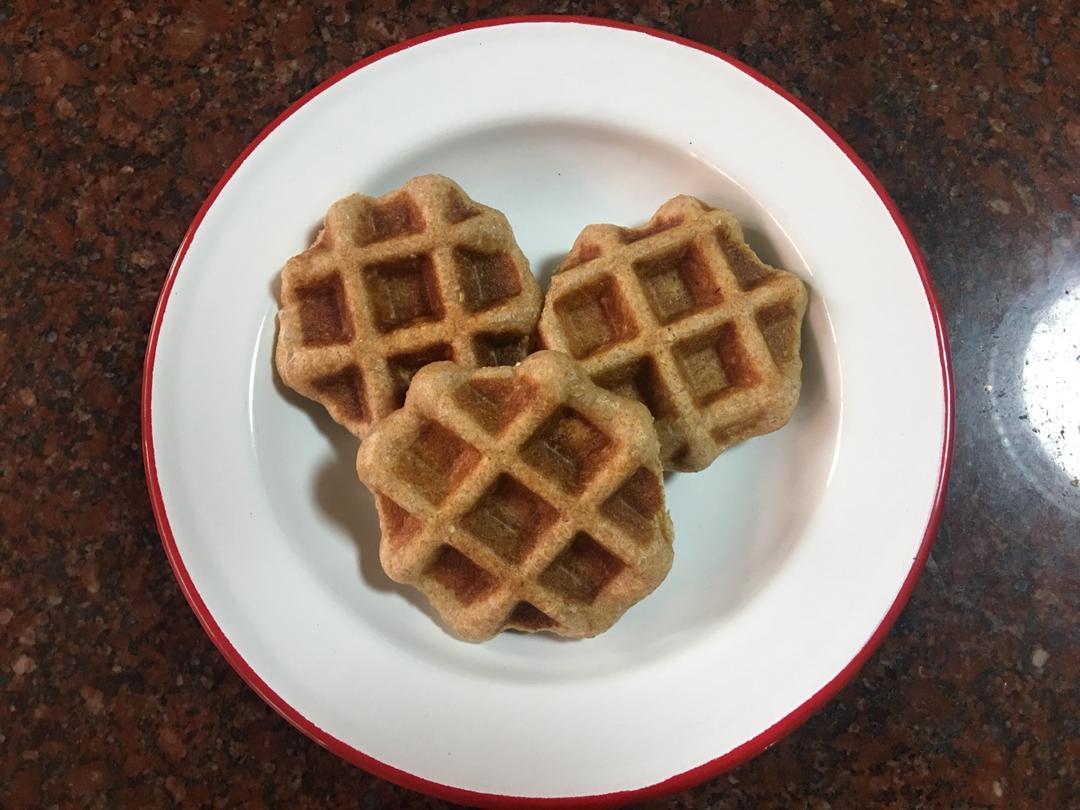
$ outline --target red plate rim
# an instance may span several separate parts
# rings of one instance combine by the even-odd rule
[[[186,232],[164,282],[151,324],[144,362],[141,409],[141,430],[145,473],[154,517],[168,558],[183,593],[207,634],[234,670],[269,705],[304,734],[343,759],[375,775],[409,789],[454,802],[489,807],[606,807],[658,798],[691,787],[746,762],[798,728],[846,685],[881,643],[905,605],[926,562],[941,518],[953,450],[954,420],[954,392],[950,352],[942,312],[921,253],[911,231],[881,183],[847,143],[809,107],[767,77],[721,51],[677,35],[637,25],[607,19],[577,16],[542,15],[493,18],[451,26],[408,39],[364,58],[320,83],[286,108],[251,141],[227,169],[202,204]],[[318,727],[269,687],[236,650],[212,616],[196,588],[178,551],[165,508],[155,463],[151,401],[156,352],[165,310],[177,275],[198,228],[217,196],[254,149],[277,127],[317,95],[363,67],[412,46],[466,30],[536,22],[543,23],[570,23],[635,31],[689,47],[722,59],[795,106],[831,139],[863,175],[885,205],[904,240],[921,277],[937,337],[944,402],[944,428],[939,472],[933,505],[920,547],[893,604],[866,644],[836,676],[801,705],[761,733],[719,757],[657,783],[637,789],[575,797],[520,797],[482,793],[438,783],[393,767],[375,759]]]

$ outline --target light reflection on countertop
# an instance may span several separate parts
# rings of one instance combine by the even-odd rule
[[[1075,291],[1070,291],[1048,308],[1033,330],[1024,358],[1022,377],[1022,395],[1031,428],[1050,460],[1068,476],[1072,487],[1080,487],[1080,356],[1080,295]]]

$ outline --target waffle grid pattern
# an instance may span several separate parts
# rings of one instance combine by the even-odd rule
[[[591,378],[605,388],[645,403],[655,417],[665,468],[691,471],[704,468],[724,449],[748,437],[776,429],[786,422],[799,396],[801,322],[807,302],[805,286],[795,275],[763,264],[743,240],[740,224],[728,211],[708,208],[692,197],[680,196],[666,202],[646,225],[632,230],[611,225],[587,226],[552,279],[539,329],[542,346],[568,353],[582,363]]]
[[[403,410],[385,419],[362,446],[358,459],[359,476],[376,494],[383,534],[380,550],[384,568],[393,579],[419,587],[455,632],[470,640],[484,640],[503,629],[546,630],[573,637],[592,636],[606,629],[631,605],[653,590],[666,575],[672,560],[670,521],[665,511],[656,439],[646,410],[593,385],[570,359],[553,352],[538,352],[514,368],[465,370],[450,364],[429,365],[417,375]]]
[[[354,194],[331,205],[322,230],[310,249],[289,260],[283,271],[276,364],[287,385],[325,405],[334,419],[362,438],[375,421],[400,407],[414,373],[429,362],[449,359],[467,366],[513,364],[530,351],[542,295],[502,213],[472,201],[452,180],[432,175],[418,177],[378,200]]]

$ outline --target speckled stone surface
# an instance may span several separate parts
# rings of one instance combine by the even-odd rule
[[[150,315],[173,253],[205,194],[242,147],[290,100],[356,59],[401,39],[464,19],[542,11],[595,14],[652,25],[727,50],[801,96],[848,140],[893,194],[924,250],[951,330],[958,395],[956,457],[945,518],[928,567],[894,630],[856,679],[805,726],[746,766],[654,806],[675,808],[1078,807],[1080,775],[1080,410],[1076,406],[1080,340],[1078,33],[1074,2],[1028,2],[808,4],[770,0],[721,7],[690,2],[461,3],[275,4],[273,11],[243,2],[0,3],[0,691],[0,807],[315,806],[428,807],[440,804],[349,767],[292,729],[245,687],[206,638],[182,596],[160,547],[144,486],[138,421],[141,365]]]

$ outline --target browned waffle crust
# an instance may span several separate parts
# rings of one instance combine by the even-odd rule
[[[710,208],[691,196],[676,196],[664,204],[646,225],[633,229],[593,224],[584,229],[552,278],[538,328],[542,345],[574,356],[598,385],[643,402],[655,417],[663,464],[668,469],[691,471],[704,469],[726,448],[749,437],[775,430],[787,422],[799,398],[801,369],[800,332],[807,301],[806,288],[796,275],[765,265],[745,243],[739,223],[730,212]]]
[[[672,561],[672,527],[665,509],[657,440],[646,408],[595,386],[569,357],[542,350],[512,368],[465,369],[452,363],[434,363],[417,372],[403,408],[378,423],[359,449],[358,476],[375,493],[382,533],[379,556],[389,577],[422,590],[453,632],[468,640],[486,640],[503,629],[544,630],[570,637],[592,636],[610,627],[629,607],[654,589],[665,578]]]
[[[377,199],[353,194],[331,205],[322,229],[311,248],[289,260],[282,271],[278,335],[274,361],[285,384],[325,406],[333,418],[359,437],[365,436],[373,423],[401,406],[413,374],[429,361],[452,360],[466,366],[511,365],[529,352],[543,296],[503,214],[473,201],[452,181],[439,175],[414,177],[401,188]]]

